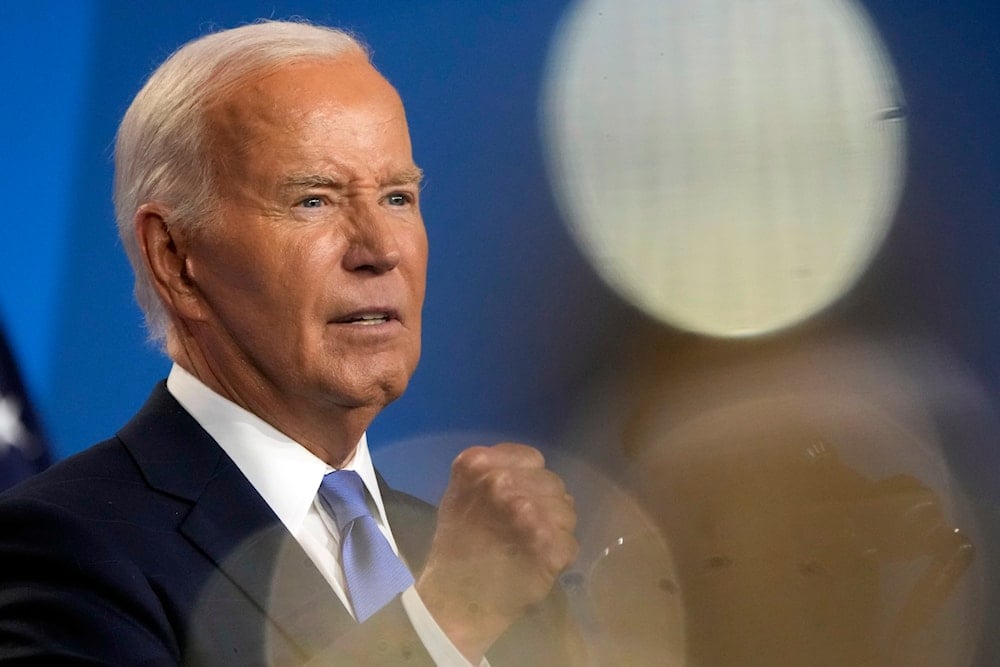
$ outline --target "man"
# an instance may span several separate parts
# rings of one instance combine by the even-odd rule
[[[6,494],[0,504],[0,657],[11,662],[55,664],[481,664],[560,664],[573,644],[549,593],[557,576],[575,557],[573,501],[536,450],[512,443],[468,449],[457,458],[436,521],[426,505],[388,487],[372,468],[364,432],[381,409],[403,392],[418,361],[427,246],[419,205],[420,170],[414,165],[402,102],[354,39],[338,31],[295,23],[267,22],[210,35],[183,46],[152,75],[123,118],[116,148],[115,201],[120,233],[136,274],[136,294],[154,338],[162,340],[175,367],[134,419],[116,435]],[[343,468],[357,472],[382,537],[410,566],[401,590],[369,612],[349,566],[351,535],[336,504],[325,494],[329,472]]]

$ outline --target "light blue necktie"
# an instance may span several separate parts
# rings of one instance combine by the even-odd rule
[[[321,499],[336,521],[341,538],[341,562],[346,582],[348,595],[358,621],[364,621],[413,584],[413,578],[407,567],[396,555],[368,509],[364,483],[356,471],[340,470],[326,474],[318,491]]]

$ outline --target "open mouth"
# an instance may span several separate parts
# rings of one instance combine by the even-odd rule
[[[372,326],[386,323],[392,319],[392,315],[384,312],[374,312],[372,313],[361,313],[353,315],[340,320],[341,323],[365,326]]]

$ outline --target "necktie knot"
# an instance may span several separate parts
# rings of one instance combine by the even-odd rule
[[[320,489],[320,495],[334,518],[340,532],[343,533],[351,522],[362,516],[371,516],[366,499],[366,490],[362,479],[356,472],[349,470],[337,470],[325,475],[322,481]]]

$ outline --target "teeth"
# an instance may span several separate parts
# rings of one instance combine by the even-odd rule
[[[353,319],[351,323],[355,323],[365,325],[372,325],[387,322],[388,318],[385,314],[371,314],[369,315],[363,315]]]

